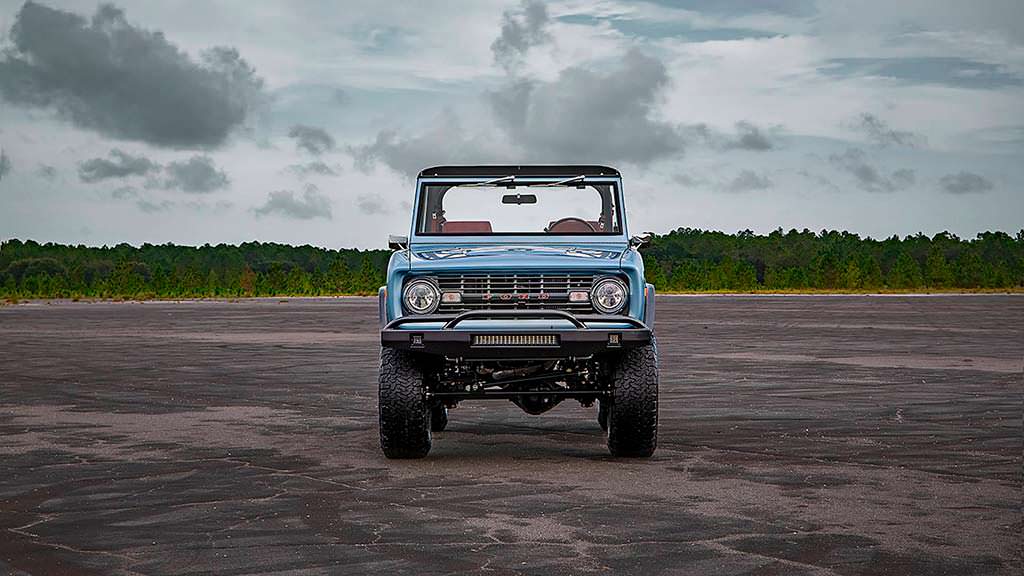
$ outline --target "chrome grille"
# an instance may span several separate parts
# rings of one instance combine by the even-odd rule
[[[579,313],[592,313],[593,309],[590,302],[568,302],[569,290],[591,290],[594,278],[593,274],[552,273],[506,274],[477,273],[436,277],[441,291],[454,291],[462,294],[462,303],[441,303],[437,312],[446,313],[487,309],[556,309]]]

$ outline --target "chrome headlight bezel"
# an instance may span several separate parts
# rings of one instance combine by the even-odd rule
[[[629,290],[625,283],[621,279],[614,277],[604,277],[597,280],[594,284],[590,292],[591,303],[595,310],[604,314],[616,314],[622,311],[626,307],[629,297]],[[598,292],[606,287],[610,287],[617,288],[620,294],[619,302],[612,306],[605,305],[602,301],[602,296],[607,296]]]
[[[409,281],[402,290],[402,304],[406,312],[417,315],[422,315],[434,313],[440,304],[441,297],[441,293],[435,282],[430,279],[424,278],[420,278]],[[418,308],[411,303],[412,293],[412,289],[418,289],[421,287],[427,288],[431,300],[426,307]]]

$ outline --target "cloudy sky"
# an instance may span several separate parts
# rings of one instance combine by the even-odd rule
[[[382,247],[387,234],[408,231],[413,175],[424,166],[449,163],[610,163],[624,172],[631,229],[664,232],[682,226],[725,230],[844,229],[873,237],[947,230],[967,238],[984,229],[1014,232],[1024,227],[1024,2],[747,0],[624,2],[613,0],[388,2],[193,0],[99,4],[93,1],[0,2],[0,237],[89,244],[271,241],[328,246]]]

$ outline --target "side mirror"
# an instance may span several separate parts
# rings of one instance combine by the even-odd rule
[[[408,236],[393,235],[389,235],[388,240],[388,245],[389,249],[394,250],[403,250],[407,248],[409,241]]]
[[[649,243],[653,234],[652,232],[644,232],[637,235],[632,236],[629,241],[629,245],[633,248],[638,249],[643,245]]]

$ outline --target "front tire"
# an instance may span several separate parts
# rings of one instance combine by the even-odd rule
[[[649,344],[625,352],[615,367],[612,375],[613,385],[611,402],[608,411],[608,448],[614,457],[650,457],[655,450],[657,443],[658,408],[658,360],[656,343],[653,337]]]
[[[422,372],[413,355],[407,352],[382,347],[380,359],[379,388],[379,423],[381,447],[386,457],[406,459],[426,457],[431,447],[431,424],[430,411],[425,400]]]

